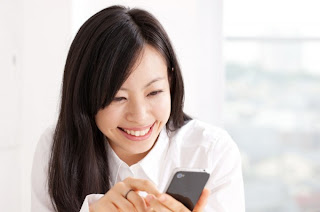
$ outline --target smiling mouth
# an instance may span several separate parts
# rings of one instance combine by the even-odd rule
[[[150,125],[150,127],[143,130],[138,131],[136,130],[130,130],[118,127],[121,130],[129,135],[133,136],[138,137],[144,136],[149,133],[149,132],[154,125],[153,123],[151,127]]]
[[[152,128],[148,128],[144,130],[140,131],[127,130],[125,129],[120,128],[120,129],[130,135],[136,136],[137,137],[146,135],[150,130]]]

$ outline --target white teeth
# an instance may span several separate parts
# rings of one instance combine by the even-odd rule
[[[123,129],[125,132],[131,135],[133,135],[137,137],[139,136],[143,136],[149,132],[150,128],[148,128],[142,131],[136,131]]]

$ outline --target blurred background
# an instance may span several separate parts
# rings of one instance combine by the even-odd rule
[[[246,207],[248,212],[265,212],[269,211],[278,212],[284,211],[297,212],[303,211],[308,212],[320,212],[320,57],[320,2],[312,0],[273,0],[263,1],[243,0],[239,1],[231,0],[225,0],[223,13],[224,41],[223,51],[225,60],[224,69],[224,74],[226,82],[225,91],[225,98],[223,110],[224,126],[233,137],[241,150],[245,183]]]
[[[144,8],[156,16],[164,26],[172,41],[182,68],[186,88],[185,111],[194,117],[227,129],[239,147],[242,157],[247,212],[320,212],[320,26],[320,2],[315,0],[240,0],[161,0],[109,1],[97,0],[58,0],[54,1],[34,0],[0,0],[0,90],[1,96],[0,117],[0,204],[4,211],[16,212],[29,211],[30,205],[30,180],[33,154],[40,135],[48,127],[54,125],[58,114],[61,83],[64,65],[69,46],[78,29],[91,15],[108,6],[115,4]]]

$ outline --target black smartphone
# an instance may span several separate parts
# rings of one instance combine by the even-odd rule
[[[209,178],[210,174],[205,171],[206,170],[190,169],[178,169],[173,175],[170,183],[168,187],[167,188],[166,193],[170,195],[183,204],[190,210],[192,211],[197,203],[202,192]]]

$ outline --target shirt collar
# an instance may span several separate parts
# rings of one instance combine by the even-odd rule
[[[138,162],[141,166],[145,173],[151,181],[157,185],[159,184],[160,170],[162,170],[163,161],[165,161],[169,146],[169,138],[166,131],[166,130],[165,126],[161,131],[156,143],[149,153],[140,161]]]
[[[131,166],[140,166],[145,173],[147,177],[157,185],[159,184],[159,172],[161,169],[162,161],[164,161],[166,155],[168,150],[169,144],[169,138],[166,131],[165,126],[161,131],[157,140],[154,146],[148,154],[140,161],[136,164]],[[107,143],[108,147],[107,153],[108,157],[110,174],[110,182],[113,186],[119,179],[124,180],[119,178],[120,172],[124,169],[131,169],[125,162],[121,160],[118,156],[113,150],[108,141]]]
[[[107,153],[109,169],[110,173],[110,181],[111,185],[114,185],[117,181],[117,177],[118,177],[121,166],[125,164],[116,154],[110,145],[108,141],[107,140],[108,149]]]

